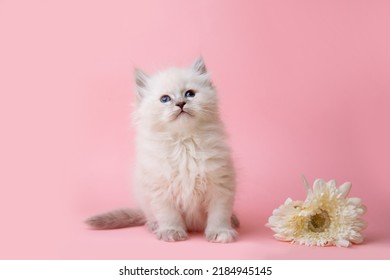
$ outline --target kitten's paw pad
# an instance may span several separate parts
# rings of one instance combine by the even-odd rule
[[[164,230],[158,230],[156,233],[157,238],[161,240],[169,242],[180,241],[186,240],[188,237],[187,233],[183,230],[179,229],[180,230],[172,229],[168,229]]]
[[[237,238],[237,232],[233,229],[216,229],[214,230],[206,230],[206,237],[207,241],[211,242],[220,243],[227,243],[234,242]]]

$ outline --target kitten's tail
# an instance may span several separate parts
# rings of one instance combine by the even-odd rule
[[[92,216],[84,222],[94,229],[100,229],[98,230],[109,229],[115,229],[136,226],[140,226],[145,224],[146,219],[143,213],[140,209],[119,209],[98,215]]]

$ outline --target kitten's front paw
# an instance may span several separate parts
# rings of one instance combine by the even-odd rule
[[[159,227],[157,222],[155,221],[149,221],[146,223],[146,227],[147,227],[149,231],[153,233],[157,231]]]
[[[220,229],[212,229],[208,230],[208,228],[205,233],[207,241],[211,242],[220,243],[227,243],[234,242],[237,238],[237,233],[234,229],[228,228],[224,228]]]
[[[167,229],[163,230],[160,230],[156,231],[156,235],[158,239],[169,242],[180,241],[186,240],[188,236],[186,232],[184,230],[180,229],[179,230],[175,229]]]

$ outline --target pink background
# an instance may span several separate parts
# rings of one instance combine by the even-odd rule
[[[0,259],[390,259],[390,190],[389,185],[390,133],[389,129],[390,113],[390,1],[207,1],[68,1],[4,1],[0,2],[0,221]],[[226,245],[206,243],[201,234],[193,234],[188,241],[173,244],[158,241],[142,227],[108,231],[91,231],[84,226],[83,220],[90,215],[119,207],[134,206],[131,194],[131,168],[134,158],[134,132],[130,120],[133,82],[132,70],[135,65],[151,72],[173,65],[188,66],[199,54],[203,55],[220,95],[222,115],[229,133],[239,178],[236,211],[241,218],[240,241]],[[273,239],[271,230],[264,226],[271,212],[287,198],[304,199],[305,194],[300,174],[305,174],[311,183],[317,177],[353,182],[351,196],[361,197],[368,208],[365,218],[369,223],[364,244],[347,248],[311,248],[279,242]]]

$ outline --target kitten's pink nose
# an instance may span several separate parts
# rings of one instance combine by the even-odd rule
[[[177,105],[175,106],[179,106],[182,110],[183,108],[186,103],[187,102],[179,102],[175,104]]]

